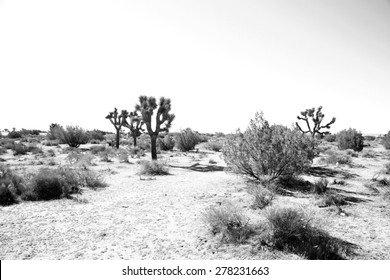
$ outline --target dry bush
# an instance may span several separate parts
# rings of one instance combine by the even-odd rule
[[[253,228],[249,224],[249,219],[245,217],[237,207],[229,203],[230,204],[225,204],[218,207],[211,207],[203,213],[203,218],[206,223],[210,226],[213,234],[220,234],[222,242],[242,243],[246,241],[254,232]]]
[[[145,156],[145,150],[140,148],[137,146],[135,147],[131,147],[129,152],[130,152],[131,159],[132,158],[140,158],[144,156]]]
[[[158,138],[158,143],[160,150],[165,151],[169,151],[173,150],[173,149],[175,145],[175,141],[173,137],[171,135],[167,134],[162,138]]]
[[[248,190],[248,193],[252,195],[254,199],[252,205],[250,206],[254,209],[262,209],[270,205],[275,197],[274,193],[270,190],[259,185],[253,187]]]
[[[334,164],[334,165],[338,164],[343,165],[347,165],[351,166],[352,164],[352,160],[351,156],[347,155],[345,152],[332,150],[329,150],[326,152],[327,156],[326,158],[322,158],[321,157],[320,162],[323,162],[327,164]]]
[[[288,208],[272,207],[268,209],[266,216],[270,224],[271,231],[270,236],[270,242],[276,249],[290,251],[294,253],[302,255],[309,259],[342,259],[354,251],[355,245],[330,236],[328,233],[323,230],[316,227],[314,219],[309,217],[304,211],[298,208]]]
[[[111,162],[113,157],[117,156],[116,155],[116,153],[114,149],[110,147],[108,147],[103,150],[99,152],[98,153],[99,158],[100,156],[101,161],[107,162]]]
[[[369,149],[370,150],[364,150],[362,153],[362,157],[365,158],[375,158],[377,156],[375,152],[373,150]]]
[[[353,149],[353,150],[358,152],[362,150],[364,146],[364,138],[360,132],[359,132],[355,129],[351,128],[347,130],[343,130],[338,133],[337,132],[336,141],[337,139],[339,149],[344,150],[349,149]]]
[[[89,136],[87,132],[83,129],[77,126],[67,126],[66,129],[62,129],[59,134],[59,139],[64,143],[68,144],[70,147],[77,148],[82,144],[87,144],[89,140]]]
[[[176,145],[179,150],[184,152],[189,151],[194,149],[196,145],[202,142],[202,139],[200,135],[189,128],[187,128],[176,135],[176,140],[175,138]]]
[[[157,160],[148,161],[144,160],[140,162],[140,169],[138,173],[140,175],[147,175],[151,176],[160,175],[169,175],[167,164],[165,162],[155,161]]]
[[[328,182],[329,183],[327,179],[322,178],[322,179],[315,181],[313,185],[313,192],[317,194],[321,194],[327,191],[328,186]]]
[[[13,151],[13,155],[25,155],[27,154],[29,150],[27,146],[21,143],[15,143],[12,149]]]
[[[206,143],[205,144],[205,149],[210,150],[217,152],[221,151],[223,147],[223,144],[221,142],[215,141],[210,141]]]
[[[121,148],[118,151],[118,155],[120,162],[129,163],[129,159],[130,153],[128,150]]]
[[[99,153],[100,152],[104,151],[106,148],[106,146],[102,145],[98,145],[96,146],[91,146],[90,148],[90,152],[95,155]]]
[[[382,145],[387,149],[390,149],[390,131],[385,135],[384,136],[381,141]]]
[[[234,172],[248,176],[260,181],[267,177],[271,181],[282,176],[289,176],[301,173],[309,167],[317,153],[315,141],[310,137],[302,134],[296,129],[292,129],[279,125],[271,125],[264,119],[262,114],[256,114],[255,120],[251,120],[249,128],[243,133],[238,132],[235,136],[228,139],[222,151],[224,159],[230,169]]]

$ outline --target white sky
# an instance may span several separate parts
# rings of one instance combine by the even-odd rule
[[[390,2],[383,0],[270,0],[266,1],[234,0],[154,0],[67,0],[61,1],[45,0],[0,0],[0,128],[34,128],[46,130],[53,121],[64,125],[73,124],[89,129],[96,128],[113,131],[113,127],[105,117],[114,108],[132,110],[140,94],[172,98],[172,112],[177,115],[171,130],[190,127],[201,132],[234,132],[236,128],[245,129],[256,111],[262,110],[269,122],[291,125],[301,110],[322,105],[327,121],[334,117],[338,118],[331,131],[336,132],[345,128],[353,127],[365,133],[386,133],[390,128]]]

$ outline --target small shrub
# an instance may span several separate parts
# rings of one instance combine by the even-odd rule
[[[9,132],[7,136],[7,137],[11,139],[16,139],[21,138],[24,136],[18,131],[14,130],[10,132]]]
[[[96,146],[91,146],[90,148],[90,152],[95,155],[105,150],[106,148],[106,146],[100,145]]]
[[[91,142],[93,145],[92,140],[99,141],[99,143],[102,141],[106,140],[105,139],[104,134],[105,136],[105,132],[104,132],[100,130],[95,129],[91,131],[88,131],[89,137],[91,140]]]
[[[153,176],[158,175],[169,175],[168,168],[165,162],[161,162],[154,160],[151,161],[142,161],[141,163],[141,167],[139,173],[139,175],[149,175]]]
[[[50,141],[56,140],[59,142],[61,139],[61,134],[62,134],[64,130],[63,127],[56,123],[52,123],[49,128],[49,130],[46,135],[46,139]],[[63,141],[62,143],[64,143]]]
[[[0,155],[6,154],[7,153],[7,149],[0,146]]]
[[[90,139],[90,144],[99,144],[102,142],[100,140],[92,139],[91,141]]]
[[[217,162],[215,160],[211,159],[209,160],[209,164],[216,164]]]
[[[336,141],[336,135],[334,134],[326,134],[323,139],[327,142],[330,142],[331,143]]]
[[[183,130],[178,134],[176,136],[176,143],[177,147],[179,150],[184,152],[189,151],[194,149],[196,145],[202,142],[201,136],[197,133],[196,133],[189,128]]]
[[[145,150],[142,149],[137,146],[135,147],[131,147],[129,152],[132,159],[133,158],[142,158],[140,157],[145,156]]]
[[[161,139],[160,137],[158,140],[158,142],[160,150],[165,151],[169,151],[173,150],[174,146],[175,146],[175,142],[173,137],[172,136],[167,134],[167,135],[163,136],[165,137]]]
[[[351,166],[352,164],[352,160],[351,156],[350,156],[345,153],[340,151],[330,150],[326,152],[327,156],[326,158],[322,158],[321,161],[326,163],[327,164],[334,164],[334,165],[338,164],[343,165],[347,165]]]
[[[107,162],[111,162],[113,157],[115,157],[116,154],[114,149],[110,147],[108,147],[98,153],[99,158],[100,156],[101,161]]]
[[[358,157],[359,154],[355,151],[351,149],[346,149],[345,152],[348,156],[354,157]]]
[[[205,147],[207,150],[211,150],[217,152],[221,151],[221,150],[223,146],[224,145],[220,142],[214,141],[210,141],[206,143]]]
[[[29,196],[30,199],[35,200],[47,200],[58,199],[62,196],[63,192],[63,184],[60,177],[56,172],[49,169],[42,169],[33,177],[32,181],[31,190],[30,190],[32,195]]]
[[[353,149],[353,150],[358,152],[362,150],[364,146],[364,139],[361,133],[357,131],[356,132],[356,129],[349,128],[351,129],[341,131],[338,133],[336,138],[337,140],[339,149],[344,150],[349,149]]]
[[[250,122],[250,126],[245,133],[238,132],[235,136],[228,139],[222,151],[224,159],[230,169],[234,172],[249,176],[260,181],[267,177],[271,181],[282,176],[290,176],[301,173],[309,167],[312,163],[313,158],[317,155],[316,142],[310,137],[301,133],[296,129],[292,129],[279,125],[271,125],[264,119],[262,114],[256,114],[255,119]]]
[[[370,149],[371,150],[366,150],[362,152],[362,157],[365,158],[375,158],[376,156],[375,152],[374,151]]]
[[[86,170],[88,171],[84,171],[81,175],[81,177],[83,181],[83,186],[91,189],[96,190],[108,187],[108,184],[102,179],[102,175],[90,170]]]
[[[381,141],[383,146],[387,149],[390,149],[390,131],[386,134],[385,134]]]
[[[247,240],[249,236],[253,233],[253,229],[248,225],[249,219],[244,216],[237,208],[231,204],[227,204],[219,207],[210,207],[207,211],[203,213],[203,217],[206,223],[210,225],[213,234],[220,234],[222,242],[242,243]]]
[[[8,186],[3,183],[4,184],[0,184],[0,206],[7,206],[16,203],[16,199],[14,195],[13,195]]]
[[[45,140],[47,141],[43,141],[42,144],[42,145],[47,146],[59,146],[60,142],[59,140]]]
[[[7,187],[11,186],[15,189],[15,193],[16,195],[20,195],[25,189],[24,182],[23,178],[14,173],[11,169],[8,168],[1,164],[0,165],[0,185],[4,185],[3,184]]]
[[[336,206],[336,207],[341,206],[349,204],[348,203],[345,198],[341,195],[337,193],[333,192],[327,192],[322,198],[320,204],[321,207],[325,207]]]
[[[325,192],[326,192],[328,186],[328,182],[329,183],[327,179],[323,179],[323,178],[317,181],[313,184],[313,192],[317,194],[321,194]]]
[[[67,144],[71,147],[77,148],[82,144],[87,144],[89,140],[89,136],[87,132],[81,128],[77,126],[67,126],[66,129],[61,130],[59,136],[61,141],[62,141]]]
[[[29,150],[27,146],[21,143],[15,143],[15,144],[12,149],[14,151],[13,154],[16,155],[26,155]]]
[[[50,157],[55,157],[56,155],[55,151],[53,149],[49,149],[48,151],[47,149],[47,155]]]
[[[368,135],[363,137],[365,139],[363,140],[370,141],[374,141],[377,139],[375,138],[377,137]]]
[[[15,141],[11,139],[0,139],[0,146],[1,146],[6,149],[12,149],[15,144]]]
[[[265,188],[260,186],[256,186],[256,187],[250,189],[249,192],[254,198],[254,200],[252,206],[253,209],[262,209],[266,207],[271,204],[271,203],[274,198],[274,193],[269,190]]]
[[[386,174],[390,174],[390,163],[388,163],[384,165],[384,168],[383,173]]]
[[[285,250],[300,254],[309,259],[344,259],[346,255],[351,253],[357,246],[352,244],[330,236],[330,235],[323,230],[316,228],[313,224],[313,222],[302,210],[293,208],[278,208],[274,207],[268,210],[267,217],[271,227],[271,241],[274,247],[281,250]]]
[[[118,151],[118,155],[120,162],[129,163],[129,159],[130,153],[128,150],[121,148]]]

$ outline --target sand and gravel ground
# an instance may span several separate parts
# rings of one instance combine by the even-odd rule
[[[212,235],[202,218],[202,214],[208,207],[231,201],[240,206],[253,223],[258,223],[259,212],[249,208],[252,198],[245,190],[246,184],[244,179],[224,171],[224,163],[219,153],[215,152],[205,153],[166,153],[160,156],[170,167],[170,176],[142,177],[136,174],[139,167],[133,158],[130,163],[121,163],[115,159],[112,163],[100,162],[90,168],[103,175],[109,187],[97,191],[87,190],[77,198],[38,202],[25,202],[5,207],[0,207],[0,259],[257,259],[298,259],[302,257],[282,252],[269,252],[258,250],[255,245],[256,240],[240,245],[222,244],[217,237]],[[315,206],[316,197],[310,193],[290,197],[277,197],[274,204],[299,204],[315,210],[326,222],[324,226],[331,235],[360,246],[354,259],[390,259],[390,206],[389,202],[365,187],[364,183],[370,181],[374,173],[378,172],[388,160],[388,154],[379,146],[373,149],[379,154],[374,158],[353,158],[355,166],[349,167],[326,166],[336,172],[327,179],[340,179],[347,173],[357,175],[345,180],[349,183],[344,186],[332,186],[347,195],[364,199],[364,201],[344,206],[342,215],[333,208],[319,208]],[[20,171],[32,170],[41,167],[30,165],[32,156],[12,160],[12,155],[5,156],[8,166]],[[60,155],[55,159],[59,164],[64,160],[64,155]],[[314,175],[307,175],[307,179],[314,181]],[[215,160],[216,164],[209,164],[210,159]]]

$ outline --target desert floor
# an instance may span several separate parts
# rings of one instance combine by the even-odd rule
[[[0,208],[0,259],[270,259],[301,259],[301,256],[279,251],[261,249],[255,237],[242,244],[223,244],[217,236],[212,235],[208,226],[204,221],[202,213],[212,206],[217,206],[228,201],[240,206],[253,224],[262,223],[261,210],[254,210],[250,206],[253,199],[246,190],[247,184],[245,178],[227,172],[220,152],[201,150],[197,153],[165,152],[159,155],[159,159],[168,163],[170,175],[152,177],[138,176],[138,159],[130,159],[130,163],[121,163],[115,157],[112,162],[103,162],[96,158],[96,165],[88,167],[103,174],[109,187],[96,191],[87,189],[78,198],[47,201],[24,202]],[[350,204],[340,207],[319,207],[317,194],[296,191],[290,196],[277,195],[273,205],[299,205],[318,216],[323,227],[333,236],[356,245],[356,253],[350,259],[390,259],[390,204],[379,191],[365,186],[389,161],[389,154],[381,145],[374,143],[368,148],[375,157],[353,157],[353,166],[325,165],[315,161],[312,172],[303,176],[307,180],[314,181],[319,178],[326,178],[331,182],[345,179],[346,185],[331,184],[329,188],[333,189],[349,199]],[[33,155],[15,157],[9,150],[7,155],[2,155],[5,164],[17,172],[33,171],[47,165],[36,165],[37,158]],[[60,148],[56,148],[56,165],[66,163],[66,154],[60,154]],[[82,145],[86,151],[92,145]],[[43,146],[44,150],[54,148]],[[216,162],[211,165],[210,158]],[[149,159],[149,153],[144,158]]]

